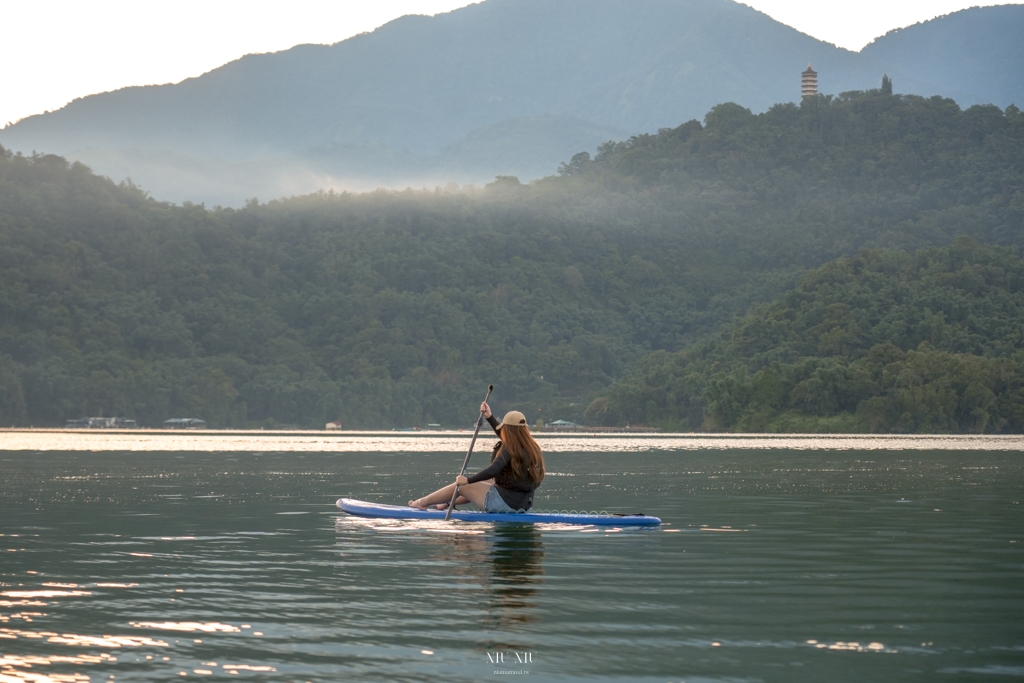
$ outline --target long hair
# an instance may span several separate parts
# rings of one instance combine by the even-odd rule
[[[532,436],[527,426],[507,425],[501,425],[501,440],[511,457],[510,463],[514,474],[518,477],[525,475],[533,482],[539,484],[545,477],[545,466],[542,451],[538,443]]]

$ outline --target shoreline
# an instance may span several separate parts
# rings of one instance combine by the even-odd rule
[[[472,436],[472,429],[435,430],[359,430],[273,429],[173,429],[151,428],[51,428],[0,428],[0,434],[60,434],[90,436],[117,435],[164,435],[217,437],[248,436],[281,437],[285,436],[306,437],[311,436],[340,439],[348,437],[449,438],[463,435]],[[622,430],[616,431],[603,428],[597,430],[533,431],[535,438],[625,438],[674,439],[684,438],[703,439],[750,439],[767,440],[790,439],[942,439],[946,438],[1024,440],[1024,434],[903,433],[835,433],[795,432],[791,433],[725,432],[663,432]]]
[[[372,452],[384,454],[465,452],[471,434],[468,430],[444,432],[214,430],[96,429],[0,429],[0,452],[88,451],[99,452],[299,452],[339,453]],[[619,452],[632,454],[654,451],[750,450],[854,451],[989,451],[1024,452],[1024,435],[809,434],[578,433],[541,433],[536,435],[547,453]]]

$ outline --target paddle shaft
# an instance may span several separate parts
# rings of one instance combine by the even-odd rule
[[[483,412],[481,411],[475,425],[475,429],[459,476],[464,476],[469,461],[480,430],[485,418]],[[459,490],[459,486],[457,483],[445,516],[446,521],[450,520],[451,514],[458,496]],[[493,388],[493,385],[489,385],[483,402],[486,403]]]

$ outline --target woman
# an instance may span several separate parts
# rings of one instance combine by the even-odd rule
[[[409,506],[424,509],[434,504],[439,509],[446,509],[458,485],[460,495],[457,504],[471,502],[486,512],[513,512],[530,509],[533,504],[534,492],[545,476],[544,460],[540,446],[531,435],[524,414],[517,411],[508,412],[500,423],[493,416],[488,404],[483,402],[480,409],[501,440],[494,446],[490,466],[470,477],[458,476],[456,482],[417,500],[409,501]]]

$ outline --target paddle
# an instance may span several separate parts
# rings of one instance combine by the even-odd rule
[[[485,418],[482,410],[476,422],[475,428],[472,439],[459,476],[464,476],[471,455],[478,435]],[[445,521],[449,520],[459,492],[459,485],[456,486],[445,516]],[[486,403],[490,394],[493,390],[493,385],[488,385],[488,389],[483,402]]]

